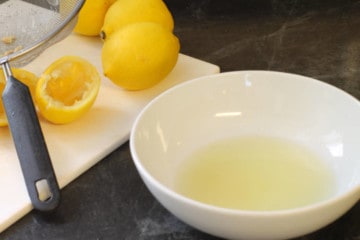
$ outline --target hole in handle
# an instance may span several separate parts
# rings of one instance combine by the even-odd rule
[[[35,184],[36,188],[38,197],[40,201],[46,201],[52,197],[52,193],[48,182],[46,179],[41,179],[37,181],[36,182]]]

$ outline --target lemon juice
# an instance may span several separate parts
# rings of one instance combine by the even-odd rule
[[[176,191],[188,197],[201,202],[227,208],[246,210],[257,210],[264,211],[288,209],[304,206],[323,200],[330,196],[335,189],[335,179],[332,170],[319,156],[302,145],[291,141],[267,137],[244,137],[240,138],[227,139],[206,146],[194,152],[179,166],[179,173],[176,177],[175,182]]]

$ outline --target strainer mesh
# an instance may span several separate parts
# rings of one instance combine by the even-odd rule
[[[12,65],[21,66],[26,64],[41,53],[45,48],[67,36],[73,28],[76,21],[75,17],[83,2],[82,0],[29,0],[25,1],[21,0],[0,0],[0,52],[1,62],[10,61]]]

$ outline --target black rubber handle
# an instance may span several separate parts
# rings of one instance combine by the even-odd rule
[[[9,76],[4,90],[2,96],[4,106],[8,120],[11,132],[27,188],[33,207],[38,210],[43,211],[49,211],[53,210],[59,205],[60,199],[60,192],[57,180],[53,168],[45,141],[31,96],[28,87],[13,77]],[[45,196],[41,196],[40,192],[45,193]]]

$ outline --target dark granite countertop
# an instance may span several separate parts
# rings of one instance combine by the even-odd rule
[[[219,65],[222,71],[245,70],[270,70],[290,72],[315,78],[339,87],[360,100],[360,1],[341,0],[335,1],[293,0],[166,0],[168,6],[174,15],[175,23],[175,32],[181,41],[182,53]],[[17,239],[110,239],[169,240],[173,239],[204,240],[218,239],[193,229],[179,221],[160,205],[150,194],[140,179],[132,162],[128,143],[127,142],[62,190],[62,203],[57,211],[48,215],[43,215],[33,211],[0,234],[0,239],[12,240]],[[298,240],[342,240],[360,240],[360,202],[345,215],[330,225],[314,233],[298,238]]]

